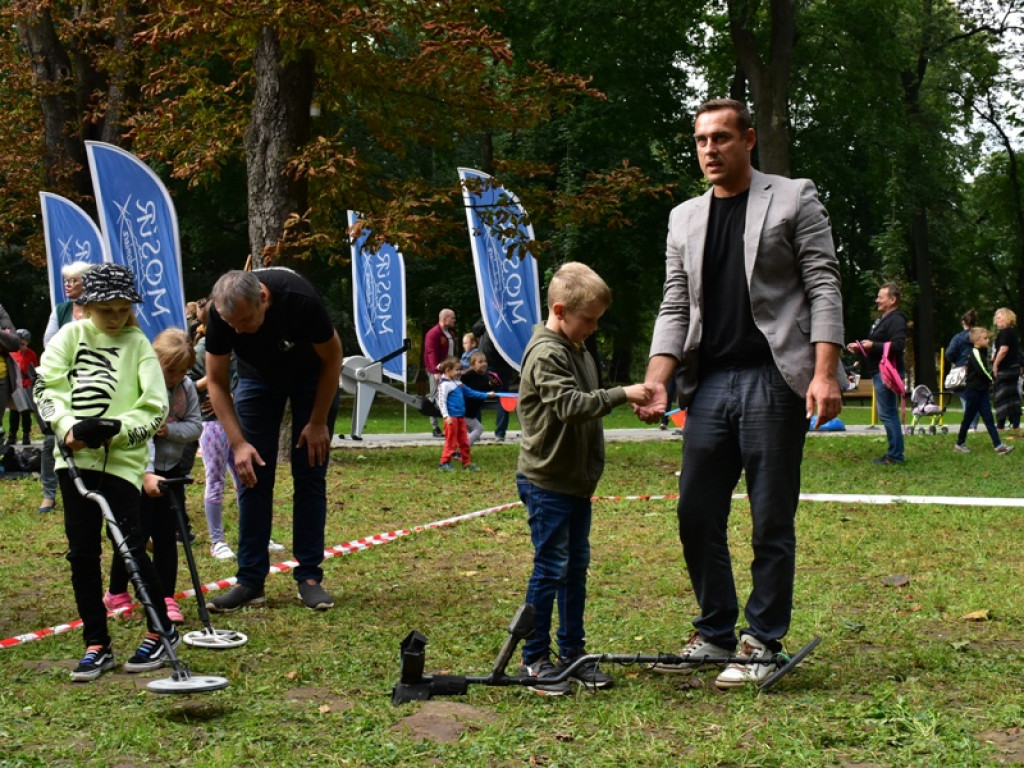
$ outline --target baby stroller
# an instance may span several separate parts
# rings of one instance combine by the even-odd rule
[[[946,408],[936,403],[934,395],[926,385],[917,385],[913,390],[910,396],[913,417],[912,422],[907,428],[907,433],[912,436],[916,430],[923,434],[927,430],[929,434],[943,433],[948,434],[948,428],[943,423],[943,415]],[[929,419],[927,427],[921,422],[925,419]]]

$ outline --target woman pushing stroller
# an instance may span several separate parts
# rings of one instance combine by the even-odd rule
[[[110,263],[94,266],[83,276],[84,290],[78,302],[85,306],[85,321],[64,325],[43,352],[34,391],[42,419],[48,422],[58,440],[74,452],[74,462],[87,489],[104,496],[127,539],[141,576],[154,594],[164,594],[138,531],[139,499],[148,457],[147,443],[163,423],[168,409],[167,391],[158,358],[135,318],[131,304],[141,302],[130,269]],[[72,586],[82,623],[86,653],[71,674],[72,681],[89,681],[115,666],[107,620],[101,564],[101,533],[104,523],[100,506],[76,491],[66,460],[56,451],[57,475],[64,501],[64,513]],[[168,660],[161,634],[176,648],[181,639],[168,617],[164,600],[155,600],[155,614],[162,626],[156,626],[147,611],[148,634],[134,655],[123,665],[127,673],[159,668]],[[120,431],[99,448],[89,447],[74,430],[89,416],[120,420]]]

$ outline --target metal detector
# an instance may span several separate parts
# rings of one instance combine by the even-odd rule
[[[109,504],[103,495],[87,488],[74,460],[73,452],[60,437],[55,437],[55,442],[68,467],[69,475],[80,495],[98,504],[116,550],[123,559],[126,570],[139,598],[158,633],[173,671],[170,677],[152,681],[145,686],[150,692],[162,694],[185,694],[214,691],[225,688],[230,684],[226,678],[215,676],[196,676],[192,674],[187,664],[179,659],[162,624],[131,551]],[[120,431],[121,422],[115,419],[91,417],[78,422],[72,429],[76,439],[83,441],[91,448],[106,448],[108,440]],[[33,398],[32,409],[44,435],[54,435],[53,431],[48,422],[43,419]]]
[[[392,693],[392,704],[398,704],[416,700],[428,700],[436,696],[466,695],[469,685],[477,684],[492,686],[530,686],[538,683],[538,678],[527,676],[508,676],[505,671],[520,641],[532,634],[535,609],[531,604],[523,604],[513,618],[508,628],[509,633],[489,674],[481,676],[439,675],[423,675],[427,637],[416,631],[411,631],[400,644],[401,676]],[[565,682],[580,666],[594,662],[621,664],[677,664],[690,662],[691,658],[670,654],[585,654],[576,659],[556,676],[543,678],[544,684]],[[792,671],[821,641],[821,637],[815,637],[792,656],[782,653],[751,659],[733,656],[713,660],[715,665],[726,665],[731,663],[773,665],[777,670],[758,685],[759,690],[767,690]],[[691,660],[699,664],[709,663],[702,657]]]
[[[192,484],[192,477],[165,478],[158,482],[158,487],[167,497],[169,503],[176,513],[183,546],[196,598],[199,618],[205,629],[191,632],[184,635],[184,642],[189,645],[202,648],[219,650],[232,649],[246,644],[248,639],[245,634],[232,630],[217,630],[212,627],[209,613],[199,578],[191,545],[187,531],[188,527],[185,512],[174,494],[169,492],[172,486]]]

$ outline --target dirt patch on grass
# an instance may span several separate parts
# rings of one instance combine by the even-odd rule
[[[392,727],[392,731],[405,734],[417,741],[429,741],[441,744],[456,744],[464,733],[474,730],[497,720],[497,716],[491,712],[462,703],[442,701],[425,701],[417,712],[400,720]]]
[[[999,762],[1003,764],[1024,764],[1024,732],[1019,728],[1014,728],[984,732],[977,737],[982,744],[990,745],[995,748]]]

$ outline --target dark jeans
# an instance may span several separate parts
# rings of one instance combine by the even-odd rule
[[[969,427],[972,421],[975,423],[978,416],[983,420],[994,447],[1000,446],[1001,441],[995,423],[987,390],[978,390],[964,389],[960,395],[965,404],[964,415],[960,427],[957,440],[958,445],[965,444]]]
[[[80,495],[71,480],[68,469],[61,469],[57,473],[64,502],[64,524],[69,547],[67,556],[71,569],[71,580],[79,615],[83,622],[83,638],[86,645],[110,645],[110,637],[107,626],[107,611],[103,604],[103,581],[101,567],[101,533],[104,523],[101,510],[97,503]],[[168,632],[171,628],[162,597],[163,591],[138,531],[139,489],[124,479],[85,469],[81,474],[87,488],[101,494],[111,508],[122,534],[127,539],[131,552],[160,620]],[[151,632],[157,631],[146,611],[147,624]]]
[[[885,429],[887,438],[887,458],[900,462],[905,460],[903,430],[901,420],[901,411],[902,400],[900,396],[886,387],[882,381],[881,374],[875,374],[872,379],[875,395],[878,416]]]
[[[174,500],[184,508],[185,498],[185,486],[177,485],[168,489],[167,495],[160,497],[151,497],[141,492],[139,504],[139,535],[143,541],[153,539],[152,560],[163,592],[153,596],[162,598],[175,595],[178,565],[178,549],[176,535],[178,529],[177,514],[171,505]],[[114,594],[126,592],[128,583],[128,574],[121,558],[114,556],[111,567],[109,591]],[[170,470],[157,472],[162,476],[168,478],[185,476],[176,466]]]
[[[799,499],[802,453],[807,427],[804,401],[790,389],[773,363],[759,367],[705,371],[687,410],[678,508],[679,534],[691,582],[700,608],[700,616],[692,622],[705,639],[725,649],[735,649],[738,605],[728,542],[728,525],[732,494],[743,471],[745,475],[753,525],[752,590],[745,607],[746,631],[776,650],[782,646],[778,641],[787,633],[791,621],[795,567],[795,515]]]
[[[315,379],[298,382],[287,391],[253,378],[241,378],[235,391],[234,404],[245,439],[256,448],[266,465],[253,465],[257,483],[252,487],[239,486],[239,512],[238,581],[252,588],[261,589],[271,566],[267,547],[270,539],[274,506],[274,492],[279,435],[285,403],[290,400],[292,409],[291,472],[293,482],[292,551],[299,564],[292,573],[296,581],[311,579],[321,582],[326,512],[326,482],[327,460],[317,466],[310,466],[307,447],[295,448],[299,435],[311,416],[317,383]],[[329,410],[327,422],[329,430],[337,413],[337,394]]]
[[[525,600],[536,608],[533,634],[527,638],[522,651],[523,662],[530,663],[549,656],[552,615],[556,600],[559,614],[557,640],[561,658],[572,659],[585,651],[584,615],[587,574],[590,558],[589,534],[591,525],[591,502],[589,498],[570,496],[538,488],[521,475],[516,475],[518,493],[528,512],[528,519],[534,551],[534,565]]]

